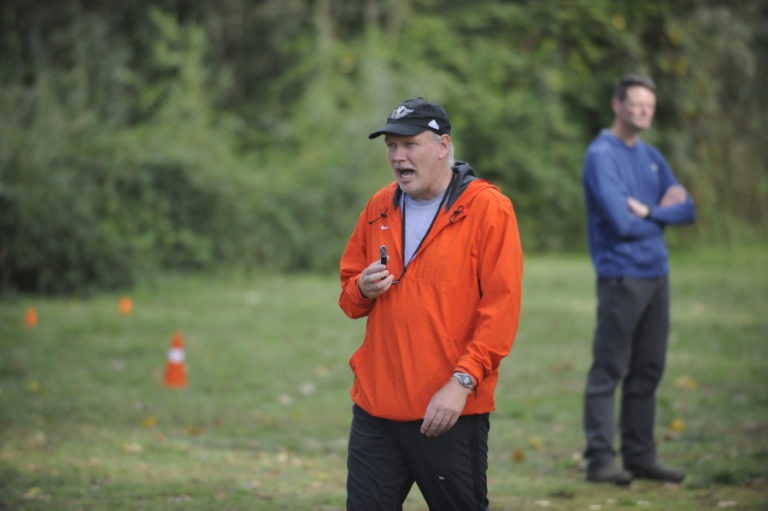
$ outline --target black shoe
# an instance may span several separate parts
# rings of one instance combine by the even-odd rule
[[[627,485],[631,483],[632,479],[632,474],[626,470],[620,468],[613,463],[609,463],[596,468],[587,470],[587,480],[592,482],[609,483],[620,485]]]
[[[679,483],[685,478],[686,474],[683,470],[678,469],[667,466],[658,461],[655,461],[647,464],[626,464],[625,467],[633,476],[637,478],[655,480]]]

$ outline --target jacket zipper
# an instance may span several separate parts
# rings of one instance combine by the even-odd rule
[[[406,225],[406,205],[405,195],[403,192],[402,201],[402,212],[401,239],[403,271],[399,277],[394,281],[392,283],[393,285],[399,283],[402,279],[407,271],[408,267],[418,255],[421,247],[431,231],[450,192],[453,187],[456,180],[457,174],[454,173],[448,186],[443,194],[439,205],[430,225],[424,235],[416,249],[410,262],[406,266],[405,259]]]

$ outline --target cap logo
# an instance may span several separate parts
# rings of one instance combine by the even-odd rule
[[[428,124],[428,126],[435,130],[439,130],[440,129],[438,123],[433,118]]]
[[[410,109],[404,106],[399,106],[398,108],[393,111],[390,115],[390,118],[394,120],[399,119],[413,112],[413,109]]]

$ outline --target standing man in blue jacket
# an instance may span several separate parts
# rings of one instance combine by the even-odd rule
[[[662,464],[657,456],[653,430],[656,404],[655,394],[665,366],[669,320],[668,254],[663,235],[665,226],[694,222],[695,206],[686,191],[677,181],[664,157],[658,150],[640,140],[639,133],[651,126],[656,103],[656,86],[649,77],[631,74],[622,77],[616,84],[611,104],[615,115],[613,125],[599,134],[587,148],[582,179],[586,203],[590,252],[597,277],[598,312],[593,344],[593,360],[586,383],[583,423],[586,437],[587,480],[628,485],[633,477],[678,482],[685,478],[685,472]],[[622,468],[615,463],[614,436],[614,394],[621,383],[620,428]]]

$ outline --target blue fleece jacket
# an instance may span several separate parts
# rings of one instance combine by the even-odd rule
[[[668,254],[663,235],[664,227],[668,224],[692,223],[695,219],[695,208],[690,195],[684,203],[666,207],[658,206],[659,202],[668,188],[678,183],[665,159],[657,149],[639,140],[633,146],[629,146],[605,129],[593,141],[587,150],[583,168],[582,182],[586,201],[589,247],[596,273],[601,277],[627,276],[645,278],[653,278],[668,275]],[[639,218],[630,211],[627,202],[629,195],[650,206],[650,218]]]

